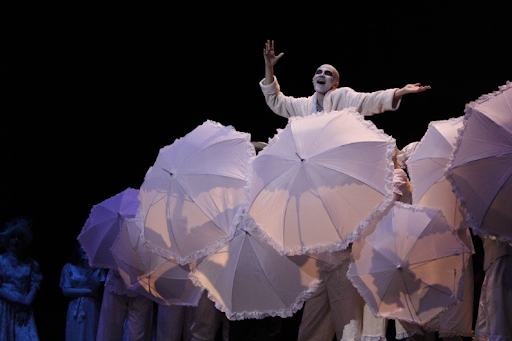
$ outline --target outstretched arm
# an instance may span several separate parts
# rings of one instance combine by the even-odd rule
[[[422,87],[420,83],[416,83],[414,84],[408,84],[402,88],[396,90],[394,96],[392,105],[395,109],[403,95],[413,93],[417,93],[425,91],[432,88],[428,85]]]
[[[283,52],[276,56],[274,49],[274,41],[267,40],[267,43],[265,43],[265,48],[263,52],[265,63],[265,80],[264,85],[272,84],[274,75],[273,68],[277,62],[284,54]]]

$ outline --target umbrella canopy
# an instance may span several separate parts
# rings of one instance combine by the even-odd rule
[[[135,217],[139,204],[138,199],[139,189],[128,188],[123,191],[93,206],[86,222],[77,238],[89,258],[89,262],[92,267],[111,268],[116,268],[116,264],[110,252],[110,249],[118,235],[121,227],[125,219]]]
[[[430,122],[425,134],[406,163],[407,168],[413,188],[412,195],[414,204],[418,203],[422,200],[426,200],[429,196],[433,186],[442,186],[441,183],[447,183],[451,192],[451,184],[445,179],[445,170],[454,148],[454,144],[458,135],[458,131],[462,126],[463,117],[458,117],[447,120]]]
[[[406,163],[412,188],[413,205],[425,207],[438,208],[442,210],[448,224],[455,230],[464,229],[459,232],[459,237],[463,240],[470,250],[474,253],[473,244],[469,232],[463,223],[465,219],[460,201],[452,190],[452,186],[446,177],[446,169],[452,155],[458,134],[458,130],[463,127],[463,116],[447,120],[435,121],[429,123],[427,130],[420,142]]]
[[[315,252],[332,251],[344,249],[358,236],[374,215],[384,208],[392,200],[391,187],[393,172],[392,157],[395,151],[395,141],[352,108],[341,111],[291,118],[288,123],[251,162],[253,171],[248,201],[250,224],[263,230],[268,240],[280,254],[293,255]]]
[[[190,276],[195,284],[207,290],[209,299],[213,301],[218,309],[224,312],[229,320],[260,319],[270,316],[290,317],[301,308],[304,302],[317,287],[319,280],[309,274],[287,257],[279,255],[276,250],[265,241],[257,230],[248,230],[243,219],[234,237],[227,245],[207,257],[199,263]]]
[[[212,252],[233,237],[237,219],[240,215],[239,211],[246,197],[245,189],[250,175],[249,166],[249,158],[255,155],[254,148],[250,143],[250,135],[208,120],[180,139],[160,150],[154,165],[149,169],[141,186],[139,196],[144,229],[144,239],[155,251],[167,258],[174,258],[181,264],[189,263]]]
[[[141,221],[137,218],[131,218],[125,220],[118,237],[110,250],[118,266],[117,270],[126,284],[128,288],[151,299],[161,305],[180,305],[197,306],[198,302],[203,290],[193,285],[192,281],[188,277],[190,271],[188,266],[181,266],[174,259],[168,260],[158,255],[150,249],[144,246],[140,238],[142,227]]]
[[[455,192],[467,210],[468,220],[473,230],[481,234],[499,239],[508,243],[512,243],[512,203],[512,183],[511,179],[512,171],[512,83],[508,83],[489,95],[482,96],[474,102],[469,103],[465,109],[463,127],[460,131],[457,143],[447,170],[447,177],[452,184]]]
[[[440,209],[422,208],[397,202],[390,206],[382,218],[375,221],[365,232],[363,237],[355,242],[352,247],[353,261],[347,274],[370,308],[377,316],[402,320],[413,323],[422,324],[428,322],[450,306],[460,301],[463,285],[464,268],[469,256],[469,251],[462,241],[452,231]]]

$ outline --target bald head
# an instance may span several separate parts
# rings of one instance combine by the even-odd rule
[[[313,78],[313,83],[315,91],[321,94],[324,94],[330,90],[337,88],[339,84],[339,74],[337,70],[333,66],[329,64],[323,64],[317,69]]]

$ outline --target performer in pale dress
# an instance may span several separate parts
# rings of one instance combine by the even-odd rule
[[[274,74],[274,66],[284,54],[275,55],[274,42],[268,40],[263,51],[265,63],[265,77],[259,84],[268,106],[275,114],[288,118],[294,116],[306,116],[320,112],[331,112],[353,107],[364,116],[369,116],[386,111],[392,111],[398,108],[403,95],[422,92],[428,90],[431,86],[422,86],[418,83],[414,84],[409,84],[402,88],[382,90],[370,93],[361,93],[347,87],[338,88],[340,81],[340,74],[332,65],[326,64],[320,66],[316,71],[313,77],[313,85],[315,92],[311,97],[297,98],[286,96],[280,91],[280,87]],[[336,335],[337,340],[357,340],[361,337],[364,301],[346,275],[350,261],[351,247],[347,249],[323,255],[316,255],[316,257],[325,257],[330,269],[324,269],[321,274],[322,284],[305,303],[301,323],[299,329],[298,341],[320,341],[331,340]]]
[[[64,296],[69,298],[66,320],[65,341],[95,341],[97,333],[101,303],[101,285],[105,280],[105,270],[98,268],[91,268],[87,256],[81,247],[77,241],[70,262],[65,264],[61,272],[60,285]]]
[[[0,241],[5,253],[0,255],[0,340],[35,341],[39,340],[37,328],[33,313],[32,304],[36,294],[40,289],[42,276],[39,265],[36,261],[32,259],[29,253],[33,238],[31,230],[31,220],[23,218],[16,218],[5,224],[4,230],[0,234]]]

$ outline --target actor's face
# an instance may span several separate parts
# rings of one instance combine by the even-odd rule
[[[317,69],[315,74],[313,78],[313,83],[315,91],[321,94],[324,94],[330,90],[335,88],[338,86],[338,82],[336,78],[337,71],[332,66],[328,65],[322,65]]]

